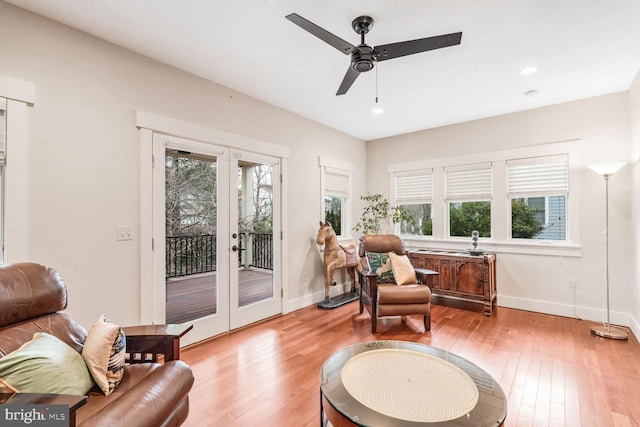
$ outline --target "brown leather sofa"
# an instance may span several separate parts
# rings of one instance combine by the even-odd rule
[[[77,426],[124,427],[133,426],[140,427],[179,426],[186,420],[189,410],[188,394],[193,384],[194,379],[191,369],[179,359],[162,363],[126,364],[121,384],[107,397],[96,387],[89,392],[87,402],[76,411],[75,417]],[[67,308],[67,290],[60,276],[54,269],[32,263],[19,263],[0,268],[0,359],[30,340],[36,332],[45,332],[59,338],[78,352],[82,351],[87,331],[64,313],[58,312]]]

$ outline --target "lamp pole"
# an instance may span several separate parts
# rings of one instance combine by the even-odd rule
[[[601,337],[619,340],[624,340],[628,339],[628,333],[626,329],[616,326],[610,325],[610,309],[609,270],[609,238],[608,234],[609,224],[609,180],[612,175],[624,165],[624,163],[615,163],[617,164],[599,165],[590,166],[590,168],[603,176],[605,180],[605,260],[606,282],[606,300],[607,320],[605,325],[599,325],[591,327],[591,332],[596,335]]]

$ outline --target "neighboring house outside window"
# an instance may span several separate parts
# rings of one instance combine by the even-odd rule
[[[399,234],[403,235],[422,236],[433,236],[432,207],[433,179],[432,169],[428,170],[401,172],[394,174],[395,205],[403,207],[412,215],[415,220],[415,224],[411,224],[404,222],[399,223]]]
[[[324,220],[330,222],[335,232],[338,237],[345,237],[350,236],[350,224],[348,219],[350,216],[352,200],[352,183],[353,167],[349,164],[321,157],[320,159],[321,177],[321,189]]]
[[[566,241],[567,237],[566,211],[568,192],[568,155],[556,155],[507,161],[507,188],[511,211],[511,228],[510,237],[516,239],[534,239]]]
[[[492,189],[491,164],[477,164],[445,168],[445,197],[448,213],[449,237],[462,237],[469,238],[473,230],[478,230],[480,237],[491,238],[491,203]]]

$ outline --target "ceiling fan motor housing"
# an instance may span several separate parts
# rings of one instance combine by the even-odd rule
[[[359,45],[357,50],[352,53],[352,61],[351,66],[354,71],[361,72],[366,72],[371,70],[374,68],[374,64],[376,60],[375,52],[373,48],[365,44]]]

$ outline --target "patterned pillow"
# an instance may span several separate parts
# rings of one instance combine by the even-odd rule
[[[382,253],[366,252],[366,256],[369,267],[371,271],[375,272],[378,277],[378,283],[394,283],[393,272],[391,262],[387,253]]]
[[[98,320],[90,329],[87,336],[82,353],[82,356],[93,378],[105,395],[109,395],[121,382],[124,371],[125,361],[126,341],[124,333],[121,327],[109,322],[103,314]]]

